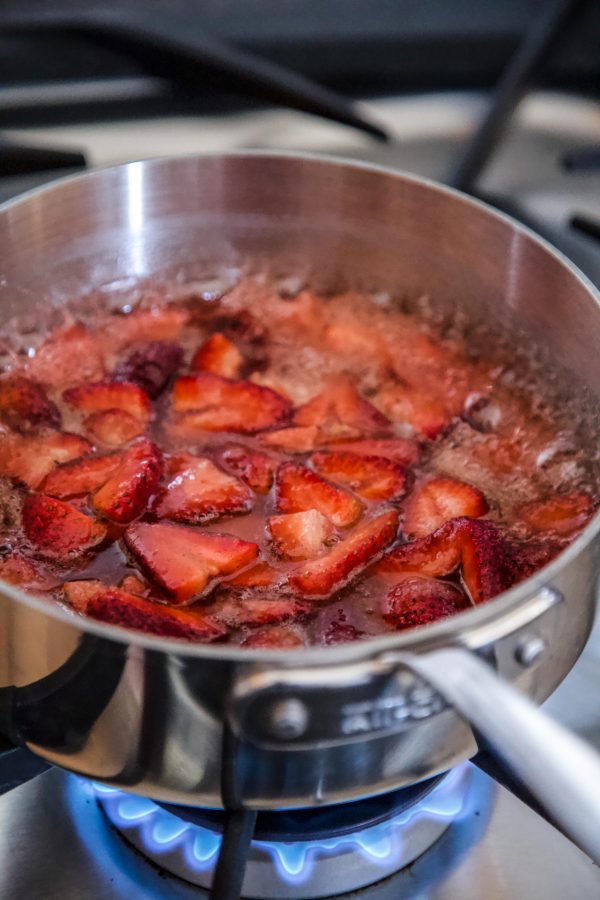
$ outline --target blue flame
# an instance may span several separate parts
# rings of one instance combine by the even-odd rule
[[[269,855],[280,878],[289,883],[300,884],[309,879],[317,859],[347,849],[358,849],[369,861],[389,865],[391,858],[401,859],[403,827],[417,819],[451,821],[463,818],[467,765],[462,765],[453,770],[419,803],[383,823],[372,826],[357,833],[313,841],[281,842],[254,841],[253,845]],[[180,852],[191,872],[206,872],[215,865],[221,845],[221,837],[212,831],[180,819],[148,799],[128,794],[117,789],[94,783],[92,787],[110,821],[127,836],[135,832],[136,843],[160,864],[160,854]]]

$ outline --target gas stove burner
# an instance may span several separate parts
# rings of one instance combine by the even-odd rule
[[[251,843],[242,896],[256,900],[311,900],[340,894],[370,885],[405,867],[431,847],[462,812],[472,772],[467,765],[458,767],[442,778],[379,798],[324,809],[260,814],[255,838]],[[209,889],[220,847],[221,817],[218,812],[160,805],[152,801],[101,785],[94,785],[96,796],[106,816],[124,838],[159,867],[195,885]]]

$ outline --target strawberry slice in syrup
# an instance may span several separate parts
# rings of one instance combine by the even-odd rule
[[[0,380],[0,415],[15,428],[20,428],[24,420],[31,425],[44,426],[59,428],[61,424],[61,415],[55,403],[48,398],[43,388],[36,383],[20,376],[13,376],[6,379]]]
[[[227,635],[227,629],[213,618],[199,611],[177,609],[150,600],[114,587],[103,587],[88,598],[85,604],[85,613],[89,616],[105,623],[117,625],[160,636],[206,643],[221,639]]]
[[[101,340],[98,335],[90,332],[83,325],[76,323],[55,330],[41,346],[32,359],[28,361],[26,369],[36,383],[58,387],[82,381],[92,381],[102,378],[105,371]]]
[[[83,412],[92,413],[115,409],[121,410],[143,422],[148,420],[151,410],[150,402],[146,393],[138,385],[126,382],[110,382],[106,381],[89,383],[68,389],[63,392],[63,398],[66,403]]]
[[[338,442],[334,444],[335,451],[345,451],[362,456],[377,456],[406,465],[411,465],[419,461],[419,446],[416,441],[406,438],[383,438]]]
[[[274,474],[278,462],[270,456],[236,444],[232,444],[225,447],[221,454],[221,459],[228,469],[248,485],[256,494],[267,494],[273,483]]]
[[[273,586],[279,581],[281,576],[278,571],[267,563],[262,561],[236,576],[227,581],[228,587],[263,588]]]
[[[398,499],[406,492],[407,470],[399,463],[377,456],[363,456],[348,452],[320,452],[311,457],[314,468],[322,475],[332,480],[345,485],[367,499]]]
[[[554,536],[569,537],[581,530],[587,523],[595,511],[596,505],[588,494],[578,492],[573,492],[566,494],[558,494],[544,501],[533,501],[522,506],[516,513],[516,518],[523,523],[527,531],[531,534],[543,534],[549,532]]]
[[[394,540],[397,530],[398,514],[391,510],[364,522],[325,555],[307,563],[290,576],[289,583],[292,588],[315,599],[327,599],[332,592],[340,589],[378,557],[381,552]]]
[[[272,626],[258,629],[249,634],[242,642],[241,645],[246,648],[279,649],[297,649],[304,646],[306,642],[302,635],[298,630],[283,626]]]
[[[306,616],[312,609],[312,605],[308,600],[286,597],[282,598],[257,596],[231,596],[214,604],[210,609],[210,614],[225,625],[233,628],[248,627],[277,624],[281,622]]]
[[[268,525],[272,538],[274,552],[285,559],[305,559],[317,556],[333,533],[333,523],[325,516],[316,509],[311,509],[301,512],[269,517]]]
[[[514,581],[511,560],[507,545],[494,525],[490,522],[462,517],[447,522],[431,534],[397,547],[381,559],[375,566],[375,571],[385,573],[412,573],[430,576],[447,576],[461,566],[463,580],[474,603],[483,602],[507,589]]]
[[[418,484],[403,505],[403,532],[408,536],[421,537],[429,534],[451,519],[465,516],[475,518],[486,514],[489,508],[484,495],[476,488],[470,484],[446,477],[434,477]]]
[[[233,379],[238,377],[244,360],[236,345],[220,332],[216,332],[197,350],[191,361],[190,368],[195,371],[203,371],[210,372],[224,377]]]
[[[0,474],[7,475],[19,479],[33,489],[38,488],[45,477],[57,464],[68,462],[92,451],[92,446],[87,440],[76,434],[43,430],[33,435],[21,435],[14,432],[0,432]]]
[[[48,495],[59,498],[67,498],[87,494],[101,487],[120,464],[122,457],[119,453],[106,455],[91,455],[57,466],[46,478],[43,484],[43,492]]]
[[[208,592],[223,577],[234,574],[254,561],[258,554],[258,545],[232,536],[204,532],[182,526],[160,523],[154,524],[138,523],[128,528],[125,534],[125,545],[143,568],[175,603],[183,605]]]
[[[110,409],[93,413],[84,420],[83,424],[87,434],[96,443],[113,448],[120,447],[142,434],[145,429],[145,423],[140,419],[121,409]]]
[[[362,504],[348,492],[339,488],[302,465],[286,461],[279,467],[276,477],[276,505],[279,512],[288,513],[303,512],[309,509],[316,509],[339,527],[346,527],[356,522],[362,513]]]
[[[292,453],[304,453],[309,452],[315,448],[319,441],[320,433],[317,426],[294,426],[265,433],[261,437],[262,443],[268,446],[272,447]]]
[[[385,409],[387,414],[394,422],[409,426],[412,432],[422,438],[433,439],[449,425],[453,416],[447,409],[436,388],[421,387],[404,384],[394,384],[382,389],[377,396],[378,400]]]
[[[41,494],[30,494],[25,499],[23,506],[23,527],[26,538],[41,555],[64,563],[98,545],[106,538],[107,532],[105,526],[80,512],[67,503]]]
[[[174,456],[167,462],[168,480],[166,488],[160,492],[152,509],[156,516],[182,522],[197,523],[210,520],[224,514],[246,513],[252,508],[252,494],[249,488],[237,479],[218,468],[213,461],[205,457],[197,457],[187,453]]]
[[[346,378],[339,378],[319,394],[297,409],[294,415],[294,424],[301,426],[317,426],[324,432],[343,437],[346,432],[356,432],[356,436],[369,435],[388,428],[390,424],[386,416],[382,413],[360,394],[352,382]]]
[[[120,464],[100,489],[93,495],[92,504],[95,510],[108,519],[118,524],[127,524],[144,512],[152,495],[156,492],[162,473],[162,456],[157,446],[146,438],[140,438],[123,453]]]
[[[172,395],[172,408],[177,413],[184,413],[182,425],[189,430],[225,431],[251,433],[271,428],[280,424],[287,418],[291,409],[291,403],[275,391],[248,381],[235,381],[207,372],[196,375],[179,377],[175,383]]]
[[[411,628],[429,624],[456,613],[469,605],[465,596],[457,586],[431,578],[407,575],[393,587],[384,599],[382,611],[385,619],[399,629]]]

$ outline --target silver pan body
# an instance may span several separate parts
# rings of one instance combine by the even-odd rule
[[[457,643],[487,654],[502,675],[540,702],[561,682],[582,650],[591,626],[598,570],[597,518],[568,550],[536,576],[484,606],[423,630],[345,646],[289,652],[246,651],[165,641],[82,620],[6,585],[0,588],[0,727],[48,760],[81,775],[174,803],[222,806],[223,724],[227,721],[226,757],[235,761],[235,777],[228,781],[229,798],[256,808],[296,807],[346,801],[410,784],[451,767],[476,752],[472,731],[462,719],[408,682],[393,660],[396,650],[423,651]],[[35,318],[50,305],[60,305],[98,285],[176,271],[193,280],[214,263],[232,265],[247,257],[275,259],[285,272],[311,265],[323,281],[417,294],[425,291],[443,303],[458,303],[471,315],[495,319],[545,345],[555,360],[596,396],[600,394],[600,306],[594,289],[567,261],[517,223],[457,193],[422,180],[371,167],[307,157],[249,154],[144,161],[68,179],[8,204],[0,210],[0,315],[3,322],[16,314]],[[533,634],[544,639],[546,650],[531,666],[522,665],[523,640]]]

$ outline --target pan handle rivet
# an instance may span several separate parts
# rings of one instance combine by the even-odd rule
[[[303,702],[295,698],[277,701],[271,709],[270,721],[272,734],[280,738],[290,739],[300,737],[306,730],[309,718],[308,710]]]
[[[536,635],[527,635],[520,641],[515,650],[515,657],[518,663],[525,667],[529,667],[535,663],[546,648],[546,643],[543,638]]]

